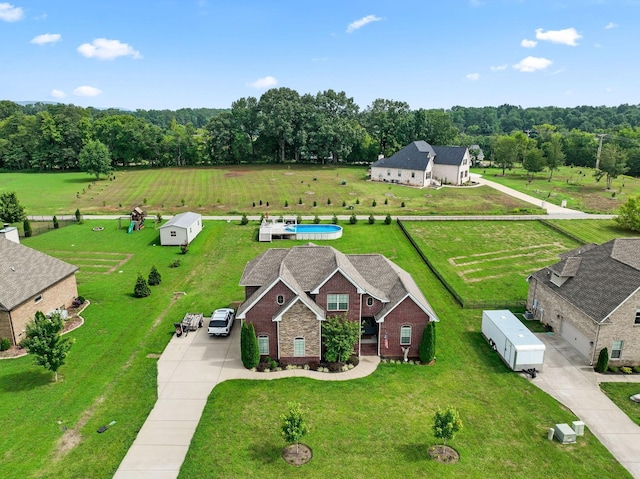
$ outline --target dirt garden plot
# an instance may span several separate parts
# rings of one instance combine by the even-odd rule
[[[89,273],[110,274],[118,271],[135,255],[128,253],[96,252],[85,253],[81,253],[69,251],[56,251],[52,253],[55,257],[79,267],[84,272]]]
[[[456,221],[430,221],[426,222],[402,222],[427,257],[446,280],[465,301],[518,301],[526,298],[528,284],[525,278],[533,272],[557,261],[560,253],[579,246],[575,241],[537,221],[509,221],[493,222],[471,221],[460,222]]]

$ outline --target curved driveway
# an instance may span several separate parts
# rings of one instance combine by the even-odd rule
[[[367,376],[375,370],[379,362],[379,357],[362,357],[359,365],[350,371],[335,374],[321,373],[314,371],[294,370],[266,373],[253,372],[243,367],[240,358],[240,325],[236,324],[229,338],[209,337],[205,327],[180,338],[174,335],[158,361],[158,398],[155,405],[115,474],[115,479],[176,479],[178,475],[210,393],[217,384],[230,379],[275,379],[294,376],[303,376],[323,380],[347,380]]]

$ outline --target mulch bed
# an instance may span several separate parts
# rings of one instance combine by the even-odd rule
[[[312,456],[312,450],[304,444],[300,443],[298,445],[294,444],[289,445],[284,448],[282,452],[282,456],[285,461],[291,465],[300,466],[307,463],[311,460]]]
[[[445,464],[450,464],[457,463],[460,458],[459,453],[454,449],[448,446],[437,445],[433,445],[428,448],[428,454],[432,459]]]

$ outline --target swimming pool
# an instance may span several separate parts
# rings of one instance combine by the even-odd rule
[[[337,225],[329,224],[297,224],[295,225],[289,225],[285,227],[285,231],[295,234],[295,239],[310,240],[321,240],[336,239],[342,237],[342,227]]]

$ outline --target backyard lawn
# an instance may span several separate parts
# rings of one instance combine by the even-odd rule
[[[244,165],[204,168],[136,169],[116,172],[114,181],[106,178],[94,183],[91,176],[84,173],[0,173],[2,190],[15,191],[29,215],[71,215],[78,209],[85,214],[115,214],[128,215],[134,206],[140,206],[151,214],[173,214],[185,211],[193,211],[210,215],[239,214],[258,215],[262,214],[317,215],[372,214],[381,215],[484,214],[488,215],[545,213],[541,209],[487,187],[463,188],[420,189],[366,180],[367,167],[353,167],[286,165]]]
[[[537,221],[425,221],[402,222],[415,241],[437,270],[462,298],[465,303],[484,302],[500,302],[521,301],[526,299],[528,289],[527,276],[540,268],[558,261],[558,254],[579,246],[577,242]]]
[[[384,365],[370,377],[348,382],[319,382],[303,379],[271,381],[233,381],[221,384],[212,393],[181,474],[181,478],[217,477],[397,477],[399,472],[404,476],[473,477],[631,477],[589,432],[575,446],[546,441],[546,430],[550,425],[575,419],[574,415],[519,375],[510,372],[480,336],[481,311],[459,308],[418,257],[396,225],[346,225],[343,238],[327,243],[346,253],[380,252],[411,273],[439,316],[437,361],[434,366]],[[0,361],[0,421],[7,433],[0,438],[3,476],[33,478],[111,478],[154,403],[156,395],[156,360],[173,333],[172,323],[189,311],[206,312],[242,299],[243,291],[237,284],[246,262],[269,247],[289,247],[301,242],[257,243],[257,222],[247,226],[209,221],[186,255],[180,255],[178,247],[159,247],[158,232],[151,227],[129,234],[116,228],[117,221],[89,221],[23,240],[26,245],[80,265],[79,292],[93,303],[84,313],[86,324],[70,334],[77,340],[56,384],[51,382],[51,374],[32,364],[31,358]],[[278,418],[289,400],[300,401],[308,410],[311,431],[303,440],[315,451],[312,462],[301,468],[286,467],[278,454],[284,445],[278,432]],[[426,447],[435,442],[431,430],[434,408],[451,404],[460,411],[465,427],[451,444],[462,454],[458,465],[441,465],[427,459]],[[138,272],[146,275],[154,264],[164,279],[148,298],[136,299],[131,296]],[[467,255],[475,251],[473,243],[461,244],[457,251]],[[116,420],[106,433],[96,434],[97,428]],[[434,240],[441,248],[451,242],[444,236]],[[178,268],[167,267],[175,258],[182,261]],[[541,238],[526,235],[534,246]],[[501,222],[491,225],[500,232]],[[527,248],[524,239],[517,245]]]
[[[589,213],[601,213],[614,214],[621,204],[625,202],[628,197],[640,195],[640,179],[623,175],[613,180],[611,190],[606,190],[606,182],[604,178],[597,182],[593,175],[595,170],[591,168],[565,166],[554,172],[550,182],[548,172],[537,173],[533,178],[522,168],[508,169],[503,177],[501,168],[473,168],[472,172],[481,174],[487,179],[507,186],[537,198],[559,205],[565,200],[568,208],[575,209]]]
[[[619,227],[615,221],[606,219],[602,220],[597,219],[595,220],[548,220],[549,223],[575,237],[580,239],[584,242],[601,244],[616,238],[623,237],[640,237],[640,233],[630,231]]]

